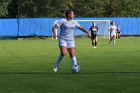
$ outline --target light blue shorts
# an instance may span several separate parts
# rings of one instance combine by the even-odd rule
[[[59,39],[59,47],[62,46],[68,47],[67,48],[67,49],[71,48],[75,48],[75,44],[74,40],[70,41],[69,40]]]

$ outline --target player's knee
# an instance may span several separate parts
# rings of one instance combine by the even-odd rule
[[[66,53],[61,53],[61,56],[66,56]]]
[[[70,58],[73,58],[74,56],[75,55],[70,55]]]
[[[74,57],[74,53],[69,53],[70,57],[70,58]]]

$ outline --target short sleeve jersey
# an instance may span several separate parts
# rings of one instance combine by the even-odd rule
[[[56,25],[59,27],[60,27],[60,32],[59,39],[70,40],[74,40],[74,28],[77,28],[81,26],[77,23],[78,22],[73,20],[69,21],[66,19],[62,19],[58,21]]]
[[[91,26],[89,30],[90,32],[91,30],[91,35],[96,35],[98,32],[98,27],[96,25],[94,29],[94,26]]]
[[[110,26],[109,30],[110,30],[111,33],[116,33],[117,28],[114,24],[114,26]]]

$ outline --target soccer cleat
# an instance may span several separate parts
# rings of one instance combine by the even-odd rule
[[[54,68],[54,72],[57,72],[58,70],[56,66]]]
[[[93,48],[96,48],[96,46],[93,46]]]

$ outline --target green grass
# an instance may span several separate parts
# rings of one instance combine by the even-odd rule
[[[123,38],[117,41],[117,46],[108,46],[108,40],[100,38],[97,49],[91,47],[90,39],[84,38],[76,38],[76,55],[79,65],[80,63],[81,70],[80,74],[71,74],[71,63],[68,54],[64,59],[60,65],[58,73],[53,73],[53,65],[55,62],[59,53],[58,45],[56,40],[46,39],[48,40],[18,40],[20,41],[12,40],[0,41],[0,93],[140,93],[140,38]]]

